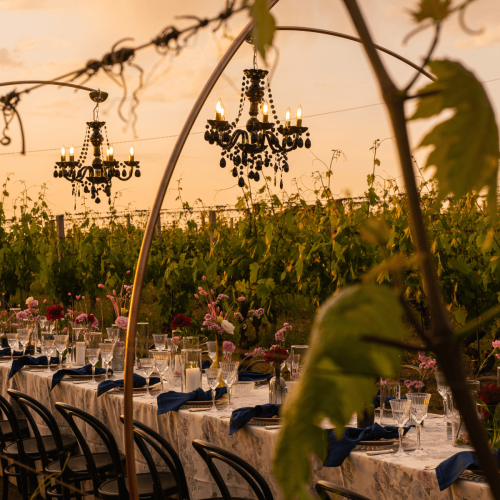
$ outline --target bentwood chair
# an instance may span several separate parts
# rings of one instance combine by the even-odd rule
[[[237,456],[221,448],[201,440],[193,440],[192,445],[205,462],[209,470],[221,493],[223,500],[232,500],[232,497],[214,461],[218,461],[223,462],[232,468],[247,482],[255,494],[258,500],[273,500],[273,495],[265,479],[251,466],[248,463]],[[243,500],[240,496],[237,500]]]
[[[336,499],[337,497],[343,498],[351,500],[371,500],[366,497],[352,491],[339,486],[337,486],[332,483],[325,481],[318,481],[315,486],[317,492],[321,500],[330,500],[330,497],[327,492],[334,494]]]

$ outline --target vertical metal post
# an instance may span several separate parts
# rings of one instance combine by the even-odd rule
[[[56,222],[57,236],[59,241],[61,241],[65,239],[64,219],[64,215],[57,215],[56,218]]]
[[[214,237],[214,231],[217,227],[216,211],[211,210],[209,211],[210,231],[210,240],[211,246],[215,245],[218,241],[216,237]]]

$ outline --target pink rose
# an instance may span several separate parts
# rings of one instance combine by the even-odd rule
[[[242,296],[243,297],[239,297],[237,300],[240,302],[241,302],[245,300],[246,300],[246,298]]]
[[[128,318],[123,316],[120,316],[116,319],[115,324],[117,325],[121,328],[125,329],[128,325]]]
[[[103,288],[104,288],[106,287],[102,284],[98,284],[98,287],[102,289]]]

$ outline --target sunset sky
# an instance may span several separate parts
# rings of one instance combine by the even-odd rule
[[[308,33],[280,32],[275,39],[277,50],[269,52],[269,68],[279,53],[278,65],[272,81],[274,99],[280,119],[288,106],[294,112],[299,103],[304,109],[304,125],[311,128],[312,151],[303,149],[289,154],[290,172],[284,176],[285,191],[295,192],[298,184],[304,190],[313,188],[312,173],[327,169],[315,156],[329,165],[332,148],[342,150],[348,159],[333,164],[332,190],[337,196],[361,195],[366,188],[366,178],[372,169],[372,154],[369,150],[374,140],[390,138],[392,134],[381,97],[362,47],[350,41]],[[82,66],[90,59],[99,59],[121,38],[134,38],[120,46],[140,45],[154,38],[168,25],[187,26],[192,22],[175,18],[182,15],[214,16],[223,8],[224,1],[188,0],[100,0],[0,0],[2,31],[0,35],[0,80],[51,79]],[[123,92],[109,77],[102,73],[85,84],[109,92],[110,98],[100,107],[100,117],[106,119],[109,136],[118,159],[128,159],[128,149],[133,145],[143,173],[141,178],[113,185],[113,191],[123,191],[117,208],[147,209],[151,207],[159,182],[175,141],[175,137],[147,140],[178,134],[196,98],[230,41],[206,28],[198,34],[180,54],[162,57],[152,47],[137,52],[134,63],[143,68],[148,84],[141,92],[135,138],[131,126],[120,120],[116,111]],[[60,146],[82,145],[86,122],[91,120],[93,105],[86,92],[50,86],[23,96],[19,108],[25,129],[28,155],[20,156],[20,135],[16,120],[11,124],[8,133],[13,140],[9,146],[0,146],[0,181],[13,172],[9,190],[14,199],[25,180],[32,196],[36,196],[40,185],[47,184],[50,207],[55,214],[75,211],[69,182],[52,177],[54,162],[58,160]],[[500,9],[497,0],[478,0],[468,9],[467,22],[472,29],[484,29],[481,35],[472,37],[463,32],[455,18],[445,24],[435,57],[459,60],[482,81],[494,80],[484,85],[498,116],[500,103]],[[220,149],[205,142],[201,133],[189,137],[173,177],[174,181],[182,177],[183,199],[191,204],[200,197],[206,205],[234,204],[240,191],[228,169],[219,168]],[[376,42],[419,64],[431,41],[432,34],[429,30],[416,35],[404,46],[403,39],[414,27],[409,11],[417,4],[416,0],[359,0]],[[279,25],[297,25],[321,28],[356,35],[341,0],[281,0],[273,11]],[[206,120],[214,118],[214,107],[219,96],[223,100],[228,118],[232,121],[237,114],[242,70],[252,66],[252,46],[244,44],[217,85],[194,126],[193,132],[203,132]],[[401,175],[393,141],[386,140],[379,151],[381,163],[378,173],[384,177]],[[415,70],[383,54],[393,78],[403,87]],[[137,86],[139,71],[126,65],[125,74],[130,95],[123,109],[128,116],[131,104],[130,93]],[[414,147],[432,123],[410,124],[411,143]],[[230,34],[236,36],[248,20],[246,12],[230,19]],[[164,201],[164,208],[179,208],[176,190],[170,189]],[[426,151],[414,151],[420,166],[425,165]],[[97,206],[89,199],[86,204],[101,211],[108,210],[107,202]],[[82,200],[77,198],[76,213],[82,210]],[[8,93],[12,88],[1,88],[0,96]],[[426,83],[426,77],[419,77],[419,87]]]

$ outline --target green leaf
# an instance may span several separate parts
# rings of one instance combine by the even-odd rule
[[[435,21],[441,21],[445,19],[450,13],[450,8],[451,0],[420,0],[417,11],[412,11],[412,15],[417,22],[420,22],[426,19],[431,19]]]
[[[287,398],[282,409],[284,425],[279,435],[274,462],[274,473],[284,492],[285,499],[291,500],[308,484],[311,471],[309,457],[314,452],[321,460],[324,456],[326,443],[323,432],[316,426],[323,418],[328,417],[340,433],[353,414],[372,402],[376,390],[374,379],[380,376],[391,377],[396,375],[400,362],[398,350],[373,343],[364,343],[361,339],[365,335],[398,340],[405,334],[402,319],[402,308],[396,296],[389,288],[372,285],[347,287],[325,302],[318,314],[314,323],[308,352],[299,385]]]
[[[488,200],[492,209],[490,213],[495,213],[498,169],[499,145],[498,129],[491,104],[482,85],[473,74],[457,62],[446,60],[430,61],[429,66],[439,79],[420,90],[419,93],[438,92],[437,94],[420,98],[417,109],[411,120],[435,116],[448,108],[456,111],[452,117],[439,124],[429,133],[423,139],[419,146],[435,146],[427,160],[426,169],[435,165],[439,191],[438,202],[450,194],[460,197],[472,190],[479,191],[488,186]]]
[[[250,14],[255,23],[252,36],[254,45],[264,59],[265,59],[267,48],[272,46],[275,29],[276,25],[275,20],[269,10],[267,0],[254,0],[254,2],[250,9]]]

